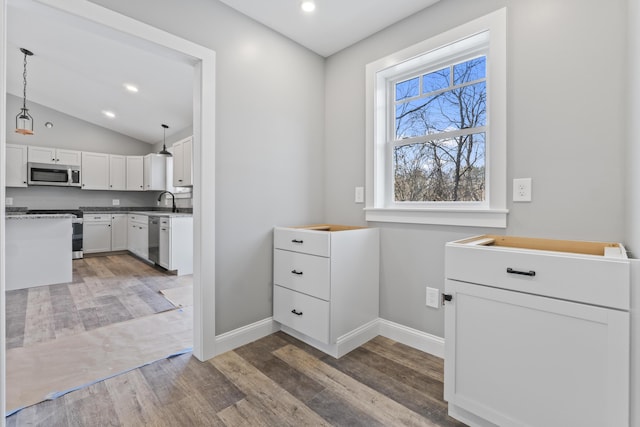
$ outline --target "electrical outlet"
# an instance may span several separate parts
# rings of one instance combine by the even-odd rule
[[[532,198],[532,182],[531,178],[522,178],[518,179],[513,179],[513,202],[530,202]]]
[[[12,206],[13,204],[13,198],[11,197],[7,197],[6,196],[5,201],[6,206]]]
[[[112,199],[112,205],[115,206],[119,206],[120,204],[120,200],[118,199]]]
[[[364,203],[364,187],[355,187],[355,203]]]
[[[428,307],[439,308],[439,302],[440,304],[439,295],[439,289],[436,288],[426,287],[426,304]]]

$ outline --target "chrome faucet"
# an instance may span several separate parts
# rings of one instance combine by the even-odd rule
[[[177,212],[177,208],[175,202],[175,196],[172,192],[168,191],[162,191],[158,197],[157,201],[160,202],[163,195],[167,193],[171,195],[172,197],[172,212]]]

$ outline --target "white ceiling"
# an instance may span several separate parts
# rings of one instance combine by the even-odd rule
[[[415,13],[435,3],[440,0],[315,0],[316,8],[313,13],[305,13],[300,8],[301,0],[220,0],[225,4],[284,35],[322,56],[327,57]]]
[[[23,47],[35,53],[27,61],[27,109],[31,101],[148,143],[156,143],[163,138],[162,122],[169,125],[168,136],[192,125],[193,81],[193,67],[185,61],[148,46],[141,46],[107,31],[99,26],[63,14],[28,0],[11,0],[8,5],[7,24],[7,93],[23,98],[23,55],[18,48]],[[139,92],[133,95],[124,88],[125,82],[139,87]],[[117,114],[114,119],[107,118],[101,111],[108,110]],[[45,124],[34,117],[35,130]]]
[[[162,122],[170,126],[167,137],[192,125],[192,99],[193,66],[188,58],[177,57],[175,53],[164,51],[156,46],[143,45],[137,40],[127,40],[122,36],[96,24],[71,17],[31,0],[9,0],[7,18],[7,93],[22,98],[23,55],[19,50],[20,46],[31,50],[35,55],[28,58],[27,107],[34,102],[148,143],[155,143],[162,140]],[[316,0],[317,8],[311,15],[300,11],[300,0],[220,0],[225,4],[258,21],[322,56],[328,56],[438,1],[433,0]],[[125,82],[139,86],[138,94],[128,93],[124,87]],[[103,113],[104,109],[116,113],[115,119],[109,119]],[[43,125],[35,116],[36,128]]]

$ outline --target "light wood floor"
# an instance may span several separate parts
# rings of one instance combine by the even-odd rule
[[[6,291],[6,333],[7,349],[43,342],[123,321],[146,316],[175,308],[158,291],[192,283],[192,276],[177,276],[169,274],[127,254],[85,258],[73,261],[73,281],[69,283]]]
[[[203,363],[188,354],[157,362],[68,394],[57,399],[29,407],[7,418],[7,426],[284,426],[318,426],[322,425],[353,426],[463,426],[446,415],[446,404],[443,400],[443,363],[440,359],[382,337],[378,337],[340,359],[335,359],[283,333],[279,332]],[[36,328],[28,317],[38,310],[30,309],[31,292],[10,291],[7,302],[25,305],[23,326],[9,325],[21,317],[15,307],[7,320],[14,346],[41,339],[30,337],[32,328],[40,331],[36,336],[64,334],[76,329],[96,327],[147,311],[161,311],[163,307],[143,287],[153,291],[168,288],[167,283],[183,279],[167,275],[125,255],[102,259],[90,258],[74,263],[74,282],[48,291],[54,300],[58,295],[71,294],[61,299],[66,303],[52,303],[41,316],[49,321],[48,327]],[[101,285],[81,298],[74,298],[75,285],[89,289],[98,282],[112,284],[120,274],[129,277],[130,286],[117,287],[112,296]],[[86,277],[108,276],[87,284]],[[77,314],[61,315],[59,310]]]

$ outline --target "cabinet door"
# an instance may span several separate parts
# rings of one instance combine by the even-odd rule
[[[190,139],[184,141],[183,154],[183,171],[182,175],[184,180],[183,185],[188,186],[193,186],[192,167],[192,138],[188,138]]]
[[[84,222],[83,233],[83,251],[86,253],[107,252],[111,251],[111,223],[106,221],[100,221],[98,222]]]
[[[43,163],[48,164],[52,164],[56,163],[56,152],[55,148],[45,147],[28,146],[28,162]]]
[[[127,236],[127,249],[131,252],[135,254],[137,253],[139,245],[138,241],[139,239],[139,234],[137,230],[137,224],[128,219],[128,223],[127,227],[128,231]]]
[[[127,250],[127,234],[128,230],[127,223],[127,214],[113,214],[111,217],[111,251],[123,250]]]
[[[170,255],[171,249],[170,228],[167,222],[169,221],[161,220],[160,226],[159,239],[159,265],[171,271]]]
[[[27,187],[27,146],[8,144],[6,146],[6,187]]]
[[[445,304],[445,398],[449,403],[449,412],[454,418],[458,407],[499,425],[566,426],[628,426],[629,399],[629,313],[621,311],[454,281],[446,280],[446,289],[454,298]]]
[[[126,189],[130,191],[143,191],[144,180],[143,169],[144,169],[143,162],[143,156],[126,156]]]
[[[68,165],[81,166],[81,152],[76,150],[56,149],[56,162],[63,165]]]
[[[183,159],[184,155],[184,146],[182,142],[178,142],[173,145],[173,186],[178,187],[183,185],[183,179],[184,163]]]
[[[112,190],[122,191],[127,189],[126,186],[126,156],[120,155],[109,155],[109,189]]]
[[[173,185],[177,187],[193,186],[192,171],[192,137],[188,138],[178,142],[173,145]]]
[[[166,157],[156,154],[149,154],[144,157],[144,187],[145,191],[162,191],[166,190]]]
[[[109,155],[102,153],[82,152],[81,156],[82,162],[82,166],[81,170],[82,176],[82,189],[87,190],[109,190]]]
[[[139,256],[145,259],[148,259],[148,246],[149,242],[148,235],[148,224],[139,224],[139,241],[140,245],[139,250]]]

